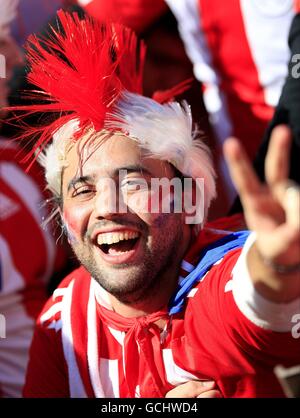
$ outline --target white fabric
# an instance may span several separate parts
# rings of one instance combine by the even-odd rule
[[[0,260],[1,272],[0,272],[2,280],[1,286],[0,297],[0,313],[5,312],[4,305],[8,306],[7,305],[7,296],[10,295],[17,294],[17,292],[24,288],[24,279],[20,271],[18,271],[14,263],[13,256],[11,252],[8,244],[2,235],[0,235]]]
[[[96,398],[104,398],[105,396],[100,377],[100,362],[98,355],[99,351],[98,346],[98,339],[96,322],[97,318],[96,304],[95,289],[95,281],[91,280],[90,290],[87,315],[88,341],[87,354],[91,381]],[[99,367],[94,367],[98,363]],[[110,369],[106,367],[106,372]]]
[[[43,197],[33,180],[14,164],[7,162],[3,162],[0,166],[1,176],[10,188],[15,191],[15,192],[26,206],[31,215],[38,225],[41,226],[41,221],[46,215],[45,205],[43,208]],[[44,275],[44,280],[49,278],[53,271],[54,262],[56,251],[55,243],[49,229],[45,227],[41,236],[43,237],[47,250],[47,264]]]
[[[294,13],[292,0],[281,1],[275,0],[268,0],[268,9],[262,4],[266,2],[258,1],[240,0],[241,9],[245,28],[248,41],[256,67],[260,83],[264,89],[265,100],[268,105],[273,106],[277,105],[281,92],[285,78],[288,72],[288,63],[290,55],[288,44],[288,36],[291,23]],[[278,31],[280,27],[280,36],[278,36]]]
[[[5,397],[12,397],[14,398],[22,396],[22,391],[25,381],[26,368],[28,363],[29,347],[32,339],[34,326],[34,320],[27,315],[23,306],[20,302],[21,297],[18,295],[7,296],[10,303],[5,308],[5,338],[0,338],[0,381],[1,391]],[[14,303],[12,303],[12,297],[15,299]],[[4,312],[1,307],[0,312]]]
[[[91,381],[94,393],[97,398],[113,397],[118,397],[119,388],[111,381],[119,382],[116,378],[116,374],[118,370],[116,361],[103,359],[98,357],[98,338],[96,330],[96,321],[97,317],[96,304],[96,293],[98,293],[98,287],[95,281],[91,280],[88,308],[87,325],[88,331],[87,354]],[[71,313],[72,295],[74,280],[69,285],[61,303],[62,308],[61,313],[63,350],[68,369],[68,376],[70,392],[70,397],[81,398],[85,398],[87,396],[80,374],[74,350],[72,329],[70,311]],[[100,366],[97,368],[93,367],[96,363]],[[105,386],[105,392],[103,388]]]
[[[199,2],[195,0],[165,0],[177,19],[179,31],[184,43],[187,54],[193,64],[195,77],[204,84],[206,88],[203,94],[203,98],[206,108],[209,113],[210,119],[215,133],[221,144],[232,134],[232,127],[227,109],[225,96],[220,93],[219,88],[220,78],[213,66],[211,53],[208,46],[203,32],[201,26],[201,17],[199,11]]]
[[[173,355],[172,350],[172,349],[167,348],[169,349],[164,349],[162,350],[163,358],[167,380],[170,384],[176,386],[192,380],[199,380],[198,377],[188,372],[176,365]]]
[[[246,242],[239,258],[233,270],[232,281],[232,289],[234,298],[237,305],[241,312],[252,322],[258,326],[263,328],[279,332],[290,332],[292,329],[292,319],[294,315],[300,312],[300,297],[289,303],[275,303],[266,299],[259,294],[253,285],[247,265],[247,255],[250,248],[255,241],[255,233],[251,233]]]
[[[71,315],[72,293],[73,289],[74,281],[71,281],[69,285],[66,293],[63,299],[63,307],[61,312],[62,328],[62,339],[64,355],[68,368],[68,377],[70,393],[70,397],[81,398],[85,398],[87,397],[83,383],[81,379],[80,373],[78,367],[74,350],[72,329],[71,322]]]
[[[233,128],[230,117],[228,112],[226,98],[219,88],[220,78],[212,63],[212,57],[203,32],[201,26],[201,17],[199,11],[199,1],[193,0],[165,0],[177,19],[179,32],[184,43],[186,52],[192,63],[195,77],[206,86],[203,95],[203,100],[216,138],[221,145],[232,134]],[[227,165],[223,161],[218,169],[226,185],[229,200],[233,201],[236,194],[235,190],[232,184]]]
[[[83,7],[86,6],[94,0],[77,0],[78,4]]]

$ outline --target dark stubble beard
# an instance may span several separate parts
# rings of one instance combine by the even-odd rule
[[[181,260],[178,260],[178,254],[181,248],[182,236],[182,228],[177,224],[176,234],[171,238],[161,239],[158,245],[150,250],[148,247],[144,246],[144,263],[136,266],[125,264],[116,266],[107,272],[101,271],[101,267],[97,265],[91,247],[88,255],[82,253],[77,246],[73,247],[74,252],[81,263],[90,273],[95,280],[109,293],[118,299],[122,303],[130,305],[145,301],[146,299],[153,298],[160,292],[164,292],[166,287],[169,289],[171,287],[166,285],[166,281],[173,280],[176,288],[177,278],[177,272],[179,268]],[[123,271],[128,268],[128,276],[126,282],[122,283],[115,279],[118,274],[118,269]],[[167,270],[171,270],[170,275],[166,274]],[[114,280],[110,280],[113,275]]]

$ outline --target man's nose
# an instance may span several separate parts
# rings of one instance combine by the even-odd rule
[[[124,204],[123,199],[119,196],[119,192],[116,183],[113,179],[108,178],[101,181],[97,186],[97,194],[95,199],[94,208],[94,213],[96,218],[108,218],[118,213],[124,213]]]

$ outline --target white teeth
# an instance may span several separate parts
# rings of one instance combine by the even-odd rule
[[[124,232],[116,232],[99,234],[97,237],[97,244],[100,245],[105,244],[109,245],[115,243],[117,243],[121,241],[126,240],[137,238],[140,235],[136,232],[131,231],[128,231]]]
[[[107,236],[106,240],[106,244],[110,244],[109,245],[113,243],[113,242],[114,237],[112,233],[111,235]]]
[[[115,243],[119,242],[119,239],[118,234],[113,234],[113,243]]]

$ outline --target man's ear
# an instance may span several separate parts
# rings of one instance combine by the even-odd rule
[[[66,222],[64,218],[62,207],[60,204],[58,207],[58,212],[60,219],[62,230],[65,235],[66,235],[68,243],[71,244],[68,232],[68,230]]]

